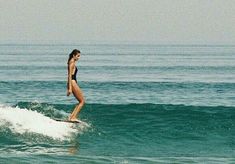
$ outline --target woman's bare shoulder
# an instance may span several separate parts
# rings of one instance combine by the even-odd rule
[[[75,66],[75,62],[71,61],[68,63],[69,68],[70,67],[74,67]]]

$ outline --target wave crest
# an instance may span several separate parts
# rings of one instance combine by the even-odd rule
[[[88,124],[78,125],[81,127],[77,127],[77,125],[70,124],[62,122],[55,121],[55,120],[49,117],[51,112],[51,114],[55,114],[56,113],[57,114],[52,116],[61,116],[66,115],[62,112],[58,111],[57,110],[50,107],[48,107],[48,109],[52,109],[54,110],[47,110],[44,114],[41,110],[41,113],[36,110],[30,110],[26,108],[21,108],[17,106],[13,107],[1,105],[0,108],[0,123],[1,129],[10,129],[12,133],[20,134],[24,134],[28,133],[33,134],[38,134],[56,139],[63,140],[69,140],[71,139],[73,135],[77,134]],[[34,109],[42,109],[38,107]],[[44,106],[42,105],[41,105],[42,108]],[[36,104],[38,105],[40,106],[40,104]]]

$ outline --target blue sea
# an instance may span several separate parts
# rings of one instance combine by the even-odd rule
[[[235,46],[231,45],[160,45],[138,44],[0,44],[0,163],[126,163],[235,163]],[[86,100],[86,104],[79,115],[80,124],[58,122],[53,119],[66,119],[77,103],[76,99],[72,96],[66,97],[67,69],[67,61],[69,53],[75,48],[81,50],[81,58],[77,63],[78,71],[77,78]]]

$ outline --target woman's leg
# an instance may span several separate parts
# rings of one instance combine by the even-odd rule
[[[73,79],[72,82],[72,91],[76,99],[78,100],[79,104],[76,105],[72,113],[71,114],[69,119],[72,121],[73,120],[77,120],[77,116],[80,111],[84,105],[85,104],[85,100],[83,94],[81,90],[77,84]]]

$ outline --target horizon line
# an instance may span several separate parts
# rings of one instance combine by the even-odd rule
[[[0,46],[5,46],[24,45],[33,45],[37,46],[49,45],[53,46],[54,44],[55,46],[62,45],[66,46],[83,45],[142,45],[164,46],[227,46],[231,47],[235,46],[235,44],[221,43],[163,43],[145,42],[136,42],[128,41],[118,42],[94,41],[88,41],[90,42],[85,41],[83,42],[81,41],[76,43],[74,42],[50,42],[52,43],[46,42],[23,42],[25,43],[19,42],[0,42]]]

